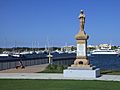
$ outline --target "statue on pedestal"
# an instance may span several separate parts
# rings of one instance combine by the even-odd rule
[[[70,68],[69,66],[67,70],[66,68],[63,72],[64,77],[84,77],[95,78],[100,76],[100,69],[98,68],[96,68],[90,65],[87,55],[87,39],[90,37],[85,33],[84,29],[85,23],[85,15],[82,9],[79,16],[80,24],[80,29],[78,33],[78,34],[75,35],[75,37],[77,41],[77,50],[76,61],[75,59],[73,66],[72,64]]]
[[[80,29],[77,35],[75,35],[75,37],[77,41],[77,53],[76,60],[75,60],[73,65],[70,66],[80,68],[87,69],[92,69],[89,64],[89,61],[87,57],[87,39],[90,37],[85,33],[84,29],[85,23],[85,15],[83,10],[81,10],[79,17],[78,17],[80,21]]]

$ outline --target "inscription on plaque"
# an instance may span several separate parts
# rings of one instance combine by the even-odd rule
[[[77,44],[77,56],[86,56],[85,44]]]

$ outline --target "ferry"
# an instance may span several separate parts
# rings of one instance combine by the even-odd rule
[[[107,49],[108,50],[103,49],[105,50],[99,49],[97,50],[93,50],[91,53],[91,55],[100,54],[111,54],[118,55],[118,54],[115,50],[111,50]]]

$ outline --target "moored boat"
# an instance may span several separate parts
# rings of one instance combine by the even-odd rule
[[[105,50],[97,49],[99,50],[94,50],[90,53],[93,55],[98,54],[115,54],[113,55],[117,54],[115,55],[119,54],[114,50],[104,49]]]

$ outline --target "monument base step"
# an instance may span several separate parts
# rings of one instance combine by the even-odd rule
[[[68,67],[68,69],[73,70],[79,69],[80,70],[92,70],[96,68],[95,66],[87,65],[71,65],[71,67]]]
[[[97,69],[91,70],[86,70],[76,69],[72,70],[74,69],[67,69],[63,71],[64,78],[65,77],[72,77],[70,78],[75,77],[82,77],[91,78],[95,78],[100,76],[100,69],[98,67]]]

